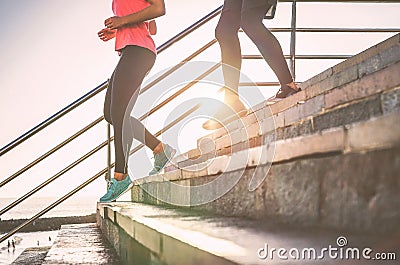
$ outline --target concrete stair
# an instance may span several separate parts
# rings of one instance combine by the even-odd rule
[[[400,167],[400,34],[393,37],[329,69],[302,84],[303,91],[270,107],[264,103],[254,107],[251,114],[199,140],[199,148],[178,156],[165,174],[137,180],[132,192],[132,201],[162,205],[167,204],[199,207],[219,214],[260,218],[273,218],[294,224],[319,226],[328,228],[367,231],[373,229],[388,230],[396,228],[400,218],[398,209],[400,184],[398,174]],[[204,185],[213,181],[218,181],[208,189],[178,188]],[[217,194],[224,185],[231,190],[225,194]]]
[[[88,224],[84,224],[62,225],[54,244],[48,252],[42,264],[48,265],[65,264],[121,264],[115,251],[112,247],[102,235],[98,226],[94,223],[90,223]]]
[[[254,107],[248,116],[197,140],[199,147],[176,157],[165,173],[137,180],[131,192],[132,203],[98,204],[98,223],[104,233],[117,250],[124,263],[128,264],[136,258],[143,259],[143,264],[266,264],[266,260],[260,260],[256,255],[257,249],[263,246],[264,241],[276,235],[273,247],[297,245],[304,246],[327,244],[341,234],[352,235],[351,241],[368,243],[358,239],[362,233],[380,246],[387,245],[389,250],[399,249],[399,244],[400,196],[400,33],[329,69],[301,84],[302,91],[273,105],[269,105],[265,102]],[[210,244],[232,247],[222,254],[203,242],[215,242]],[[145,257],[129,253],[129,248],[145,253]],[[297,231],[304,231],[310,233],[297,238]],[[321,237],[314,237],[313,231],[321,231]],[[190,211],[180,216],[176,211]],[[172,259],[170,251],[180,259]],[[169,209],[180,205],[183,209]]]
[[[180,168],[196,163],[201,162],[200,155],[205,160],[218,156],[228,154],[251,147],[262,145],[272,137],[274,141],[279,141],[321,132],[330,128],[340,127],[398,111],[399,81],[400,77],[399,72],[400,51],[398,38],[399,34],[325,71],[301,84],[303,91],[274,105],[268,106],[265,102],[253,107],[253,112],[245,118],[230,124],[224,128],[220,129],[205,137],[198,140],[199,148],[188,152],[175,159]],[[174,170],[174,167],[168,167],[167,171]]]
[[[393,253],[400,245],[399,237],[400,233],[390,235],[384,238],[376,235],[363,235],[351,233],[340,234],[336,231],[332,231],[315,228],[302,228],[290,226],[284,226],[271,220],[253,220],[236,217],[227,217],[212,215],[203,212],[185,209],[180,209],[126,202],[118,202],[110,204],[98,204],[99,222],[103,232],[116,249],[123,263],[132,265],[141,264],[172,264],[176,265],[195,264],[199,265],[264,264],[374,264],[369,260],[365,260],[361,256],[360,260],[342,259],[330,259],[327,253],[321,254],[322,248],[331,246],[338,248],[337,237],[345,237],[349,246],[362,250],[367,246],[374,250],[374,253]],[[288,260],[280,259],[276,251],[280,248],[284,248],[288,251],[294,248],[298,249],[300,253],[297,260],[287,254]],[[311,247],[316,250],[308,259],[308,251]],[[384,264],[398,264],[394,260],[386,260]],[[267,257],[264,251],[259,249],[269,249]],[[270,252],[272,248],[276,248],[275,252]]]

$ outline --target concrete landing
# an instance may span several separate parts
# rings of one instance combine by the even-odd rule
[[[33,248],[29,248],[25,249],[11,265],[27,265],[25,264],[34,265],[41,265],[43,262],[50,248],[51,247],[31,247]]]
[[[43,264],[47,265],[66,264],[120,264],[114,249],[109,244],[102,236],[96,224],[91,223],[89,224],[85,224],[63,225],[54,244],[48,253]]]
[[[184,209],[176,209],[125,202],[120,202],[109,204],[98,204],[99,221],[102,231],[114,245],[124,264],[172,264],[176,265],[203,264],[333,264],[374,264],[374,262],[363,260],[330,259],[327,252],[323,259],[318,259],[323,248],[338,248],[337,238],[344,235],[347,245],[342,249],[359,247],[360,251],[367,246],[373,249],[374,254],[381,251],[392,252],[398,252],[400,241],[392,242],[394,234],[388,237],[382,236],[365,236],[348,233],[343,234],[336,231],[311,228],[307,229],[290,226],[284,226],[268,221],[258,221],[235,217],[225,217],[206,215],[202,212]],[[300,257],[304,249],[315,248],[317,258],[304,258],[283,260],[279,258],[276,250],[272,260],[270,255],[264,259],[265,251],[259,250],[267,245],[269,250],[283,248],[288,251],[295,248],[300,251]],[[384,264],[398,264],[387,260]],[[289,257],[288,252],[283,255]],[[308,249],[305,256],[308,257]]]

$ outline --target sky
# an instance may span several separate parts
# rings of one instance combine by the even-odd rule
[[[2,122],[0,137],[0,147],[6,144],[109,78],[118,60],[118,56],[113,50],[114,42],[104,43],[97,38],[97,33],[103,26],[103,21],[112,15],[110,0],[81,0],[77,1],[55,0],[0,0],[0,22],[2,26],[0,57],[2,64],[0,68],[0,118]],[[327,4],[298,3],[298,27],[400,27],[400,4]],[[55,124],[4,156],[0,157],[0,180],[4,179],[90,122],[101,116],[104,97],[102,93]],[[106,139],[106,124],[101,124],[16,180],[0,189],[0,197],[18,197],[59,171],[89,150]],[[297,36],[297,54],[355,54],[393,35],[394,33],[331,34],[302,33]],[[158,19],[158,33],[154,38],[158,46],[221,4],[222,0],[166,0],[167,15]],[[147,79],[151,79],[156,73],[175,64],[212,39],[217,18],[159,56]],[[61,196],[102,169],[106,163],[106,154],[103,150],[37,194],[37,196]],[[197,137],[206,134],[199,126],[203,120],[198,119],[178,129],[181,135],[177,141],[181,152],[194,148]],[[340,60],[298,61],[296,80],[303,81],[340,62]],[[277,81],[265,61],[243,61],[243,72],[253,81]],[[267,27],[290,27],[290,3],[280,3],[275,20],[264,22]],[[218,87],[202,84],[184,95],[181,100],[208,95],[217,99],[222,97],[216,93]],[[169,106],[146,123],[151,132],[161,129],[173,107]],[[101,178],[78,195],[100,197],[105,191],[105,181]],[[197,59],[218,62],[220,57],[219,45],[215,45]],[[257,54],[257,50],[244,34],[239,33],[244,54]],[[138,98],[143,106],[137,113],[143,113],[150,100],[162,92],[157,90]],[[289,53],[289,35],[285,33],[276,33],[285,53]],[[133,165],[142,165],[140,156],[152,156],[148,150],[133,158]],[[275,93],[277,88],[263,88],[261,92],[266,97]],[[140,169],[143,174],[149,170],[147,165]]]

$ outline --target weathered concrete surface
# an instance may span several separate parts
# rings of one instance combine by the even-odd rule
[[[274,259],[260,259],[257,254],[258,250],[268,244],[269,248],[287,248],[285,249],[297,248],[301,251],[305,248],[315,248],[319,254],[321,249],[330,245],[337,248],[336,239],[340,236],[346,236],[349,246],[363,248],[367,246],[376,251],[397,252],[400,246],[399,233],[394,233],[382,235],[365,235],[348,232],[321,229],[316,227],[306,228],[284,225],[268,220],[252,220],[244,218],[219,216],[206,214],[205,212],[186,209],[176,209],[146,205],[135,203],[122,203],[99,204],[99,217],[102,231],[106,233],[110,241],[120,246],[120,254],[125,264],[138,264],[142,265],[155,264],[192,265],[190,264],[203,265],[215,264],[219,265],[232,264],[349,264],[374,264],[364,259],[351,261],[325,258],[318,260],[310,260],[306,259],[282,261],[275,255]],[[114,230],[118,235],[109,236],[108,231]],[[385,261],[385,264],[397,264],[396,262]],[[115,219],[109,217],[110,209]]]
[[[324,109],[317,112],[313,116],[303,115],[306,112],[310,112],[315,104],[319,105],[316,108],[320,109],[321,100],[319,99],[312,104],[307,102],[303,105],[296,106],[281,113],[284,117],[284,125],[275,128],[266,132],[262,132],[262,136],[255,136],[251,138],[245,137],[235,137],[237,131],[232,131],[228,133],[230,134],[214,140],[208,138],[209,144],[217,146],[218,148],[207,153],[203,150],[199,153],[200,157],[190,157],[197,154],[194,149],[179,157],[180,161],[166,168],[166,172],[176,170],[176,165],[180,168],[204,162],[217,156],[226,155],[276,141],[284,140],[288,140],[299,137],[320,133],[327,129],[348,126],[355,123],[366,122],[374,119],[391,115],[396,116],[398,121],[400,121],[400,80],[399,87],[392,88],[384,92],[371,95],[360,100],[343,102],[343,104],[329,110]],[[260,120],[259,128],[261,131],[265,130],[263,123],[269,119]],[[288,122],[288,119],[296,119],[295,123]],[[397,128],[393,128],[393,132],[396,133]],[[363,141],[363,137],[358,140]]]
[[[190,187],[203,185],[215,180],[223,170],[227,157],[263,145],[268,147],[274,145],[275,156],[271,169],[266,161],[256,168],[246,163],[242,171],[236,168],[225,174],[232,179],[240,177],[240,181],[223,196],[197,208],[212,214],[240,217],[248,217],[263,221],[268,220],[302,227],[332,229],[345,233],[352,231],[374,235],[399,235],[400,205],[400,126],[400,93],[400,33],[393,37],[340,64],[325,71],[316,77],[302,84],[303,91],[268,107],[265,102],[254,108],[254,112],[242,119],[246,127],[240,127],[238,122],[233,122],[224,129],[218,130],[198,141],[200,147],[176,158],[179,171],[173,166],[167,168],[168,173],[159,177],[143,179],[132,190],[132,200],[150,204],[165,205],[161,197],[185,205],[193,205],[198,201],[206,199],[227,183],[219,183],[217,187],[210,185],[209,190],[201,192],[195,189],[188,189],[183,191],[173,190],[171,182]],[[119,227],[117,206],[112,214],[106,215],[103,222],[106,231],[116,239],[131,234],[142,248],[145,244],[135,237],[136,226],[123,225]],[[149,250],[146,261],[152,260],[164,242],[161,237],[146,246]],[[254,191],[249,191],[249,182],[254,176],[265,181]],[[211,170],[202,167],[213,158],[220,160]],[[147,235],[154,239],[156,227]],[[189,172],[198,167],[202,169]]]
[[[270,108],[265,113],[279,114],[291,108],[295,108],[304,109],[304,107],[299,107],[297,102],[311,100],[308,105],[315,105],[316,109],[322,106],[326,109],[348,102],[373,95],[392,88],[399,86],[400,78],[398,74],[400,63],[400,33],[396,35],[330,68],[302,83],[301,86],[303,91],[270,106],[263,102],[252,108],[256,112],[262,109]],[[216,139],[222,137],[226,134],[226,130],[222,128],[200,139],[205,138]],[[313,97],[320,98],[322,94],[325,98],[325,104],[321,105],[322,102],[315,104],[309,104],[314,101]],[[282,123],[280,120],[275,127],[281,127]],[[233,127],[228,124],[229,131],[233,131]],[[309,113],[307,110],[302,113]],[[294,113],[298,115],[299,111]],[[287,120],[293,121],[291,118]]]
[[[368,120],[392,112],[398,112],[400,107],[399,93],[400,85],[400,45],[399,41],[400,33],[327,70],[305,82],[301,86],[303,91],[270,106],[263,102],[254,107],[252,113],[240,120],[240,122],[236,121],[198,140],[199,149],[192,150],[180,156],[177,165],[183,167],[200,162],[196,159],[201,155],[200,160],[204,161],[216,155],[220,156],[263,144],[258,135],[264,135],[264,142],[268,141],[271,135],[277,140],[288,139],[318,132],[330,128]],[[199,148],[206,138],[208,142],[204,148]],[[175,166],[167,166],[166,171],[174,170]],[[242,137],[242,131],[247,131],[247,137]],[[242,122],[242,126],[238,126]]]
[[[400,211],[398,206],[400,202],[400,179],[398,173],[400,169],[400,148],[396,149],[354,154],[340,155],[297,161],[272,167],[262,188],[265,192],[264,203],[266,216],[277,218],[283,222],[316,225],[340,229],[373,233],[398,230],[398,223],[400,223]]]
[[[400,111],[398,110],[378,117],[374,117],[366,121],[358,122],[344,125],[309,134],[303,130],[296,130],[297,132],[302,131],[306,134],[294,137],[294,130],[290,130],[291,138],[278,140],[274,137],[264,136],[264,145],[260,146],[250,147],[246,142],[247,147],[239,151],[231,149],[231,153],[209,157],[205,161],[203,158],[194,160],[189,159],[178,164],[184,163],[188,165],[178,170],[168,172],[164,174],[143,178],[135,182],[137,186],[145,183],[169,181],[175,181],[181,179],[190,179],[203,176],[214,175],[220,172],[227,172],[229,167],[233,172],[234,168],[239,169],[272,162],[277,163],[304,157],[325,155],[332,153],[354,153],[385,149],[400,145]],[[132,197],[134,201],[138,193],[134,190]],[[232,159],[235,157],[240,157],[244,159]],[[264,153],[264,158],[260,155]],[[261,136],[257,139],[261,140]]]
[[[273,219],[280,222],[305,226],[314,226],[369,233],[397,231],[400,220],[400,180],[399,176],[400,168],[400,145],[390,149],[370,151],[365,153],[333,153],[322,155],[317,155],[283,163],[273,164],[271,168],[264,166],[226,173],[226,180],[235,179],[240,179],[238,183],[228,192],[223,196],[204,205],[198,207],[219,214],[230,216],[245,216],[260,219]],[[204,198],[212,197],[221,188],[210,184],[208,189],[200,193],[193,189],[171,191],[171,182],[151,182],[141,186],[135,186],[133,190],[136,196],[131,198],[135,201],[161,205],[166,204],[149,194],[170,200],[171,196],[175,198],[174,202],[181,205],[193,205],[193,202],[204,201]],[[174,181],[185,186],[198,186],[206,184],[216,179],[219,175],[196,177],[185,180]],[[254,191],[249,191],[249,183],[254,176],[260,179],[265,178],[262,185]],[[231,183],[225,183],[227,187]],[[224,183],[217,184],[224,186]]]
[[[11,263],[11,265],[42,265],[47,254],[50,248],[51,247],[31,247],[33,248],[28,248],[23,251],[14,262]]]
[[[93,223],[89,224],[62,225],[62,226],[54,244],[48,253],[43,264],[47,265],[66,264],[120,264],[119,259],[111,245],[105,240],[96,224]]]
[[[133,201],[161,205],[170,204],[180,206],[195,206],[219,214],[230,216],[244,216],[259,219],[273,219],[280,222],[303,226],[312,226],[370,233],[379,233],[398,230],[400,219],[400,177],[400,112],[397,110],[368,120],[337,127],[314,134],[275,141],[275,157],[257,159],[258,151],[268,148],[268,144],[263,146],[236,152],[229,156],[220,156],[211,161],[207,161],[171,172],[164,175],[139,180],[131,191]],[[259,188],[253,191],[249,189],[249,183],[254,177],[263,182]],[[396,108],[397,94],[394,89],[387,101]],[[245,161],[232,159],[233,156],[242,157]],[[339,109],[342,116],[352,116]],[[352,112],[356,116],[361,114],[356,112],[358,108],[354,108]],[[177,189],[178,184],[187,189]],[[238,179],[239,183],[230,183]],[[225,178],[220,178],[222,171]],[[227,192],[222,195],[221,190]]]

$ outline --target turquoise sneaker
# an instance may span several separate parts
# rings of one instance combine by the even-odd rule
[[[133,182],[131,180],[129,176],[127,176],[124,180],[120,181],[115,180],[117,179],[112,178],[110,184],[110,185],[106,194],[100,198],[100,202],[111,202],[116,200],[133,186]]]
[[[116,186],[117,179],[116,181],[113,177],[110,181],[108,189],[106,194],[99,199],[100,202],[110,202],[110,199],[114,189],[115,184]]]
[[[170,146],[165,144],[163,152],[160,153],[155,155],[154,158],[155,159],[154,163],[154,167],[149,173],[150,176],[153,175],[159,174],[160,172],[165,166],[168,162],[168,161],[172,159],[176,153],[176,150]]]

